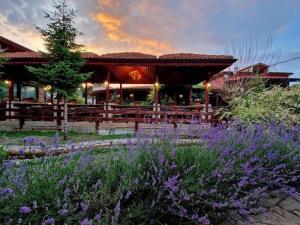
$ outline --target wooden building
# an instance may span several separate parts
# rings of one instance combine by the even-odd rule
[[[208,121],[213,119],[213,110],[209,108],[209,82],[213,75],[219,73],[233,64],[236,60],[234,57],[226,55],[212,55],[185,53],[178,53],[158,56],[134,52],[127,52],[98,55],[94,53],[85,52],[81,55],[86,61],[83,71],[93,72],[92,77],[82,85],[85,98],[85,103],[86,107],[72,104],[69,111],[69,119],[73,121],[79,121],[86,120],[95,122],[98,128],[101,121],[124,122],[134,121],[136,125],[143,121],[157,122],[168,121],[176,125],[178,121],[188,122],[193,118],[199,118],[203,121]],[[50,87],[36,87],[34,82],[35,80],[34,76],[27,71],[26,66],[40,66],[47,63],[41,52],[36,52],[5,38],[0,36],[0,44],[3,53],[1,55],[8,60],[5,65],[4,74],[1,79],[7,87],[7,102],[6,107],[1,109],[0,116],[0,120],[12,119],[16,119],[20,121],[20,128],[23,127],[25,120],[56,120],[59,125],[62,119],[62,106],[59,102],[55,102],[55,96],[51,96],[48,104],[44,104],[47,91]],[[123,85],[128,84],[152,85],[154,92],[154,104],[149,106],[129,108],[124,108]],[[163,105],[159,105],[159,88],[160,84],[184,85],[189,87],[188,100],[189,104],[185,107],[166,107]],[[204,81],[205,91],[205,104],[196,107],[191,105],[191,101],[193,94],[192,86]],[[89,105],[87,93],[90,87],[97,84],[102,84],[105,88],[105,98]],[[118,105],[112,105],[110,101],[110,86],[116,83],[119,87],[119,100]]]
[[[237,82],[235,81],[243,80],[247,80],[252,79],[258,76],[264,80],[265,80],[267,86],[278,85],[282,86],[283,87],[288,87],[290,82],[295,80],[289,77],[294,74],[293,73],[287,72],[271,72],[269,69],[268,65],[261,63],[257,63],[259,64],[252,65],[242,69],[234,71],[223,71],[213,76],[214,77],[210,80],[211,86],[211,88],[215,91],[222,90],[224,87],[226,83]]]

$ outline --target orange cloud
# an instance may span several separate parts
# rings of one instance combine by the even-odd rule
[[[160,41],[146,37],[142,37],[136,36],[125,31],[125,21],[123,18],[114,16],[106,13],[100,13],[93,15],[93,19],[100,24],[105,29],[106,35],[108,39],[114,42],[125,42],[134,45],[138,51],[141,51],[146,53],[159,54],[163,52],[169,52],[173,50],[173,47],[169,43]]]
[[[103,13],[99,13],[99,14],[94,15],[94,19],[99,23],[102,25],[106,32],[107,36],[110,40],[118,42],[118,41],[125,42],[130,42],[130,40],[128,36],[122,29],[123,23],[124,25],[124,20],[121,18],[115,17],[111,15]]]
[[[114,7],[119,7],[120,6],[120,2],[119,2],[115,0],[99,0],[100,5],[111,7],[113,6]]]

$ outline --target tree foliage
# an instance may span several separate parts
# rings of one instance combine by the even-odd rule
[[[44,55],[48,63],[38,68],[32,67],[28,67],[28,70],[35,75],[37,82],[41,85],[51,85],[51,91],[56,92],[59,97],[67,97],[73,95],[80,84],[90,77],[90,73],[82,73],[80,68],[85,64],[85,60],[81,58],[81,51],[83,46],[76,43],[76,39],[81,33],[74,26],[74,20],[78,12],[68,8],[68,4],[64,1],[56,3],[55,1],[53,6],[55,10],[52,12],[44,12],[45,16],[49,21],[45,29],[38,27],[36,27],[44,39],[47,51]]]
[[[1,53],[0,56],[0,77],[4,74],[3,69],[4,69],[4,65],[6,61],[6,59],[2,57],[1,58]]]
[[[89,73],[82,73],[80,69],[84,66],[85,61],[81,56],[81,51],[83,46],[76,43],[76,39],[81,34],[74,25],[74,21],[77,11],[68,8],[68,6],[65,0],[56,3],[54,0],[54,12],[44,12],[45,16],[49,21],[45,29],[38,27],[36,27],[44,39],[46,48],[48,52],[44,55],[48,62],[39,68],[32,67],[28,67],[28,70],[36,76],[37,81],[40,86],[51,85],[51,93],[56,92],[58,99],[62,97],[64,100],[64,114],[63,125],[64,139],[67,139],[67,123],[68,119],[67,98],[75,94],[76,90],[82,82],[86,81],[91,74]]]

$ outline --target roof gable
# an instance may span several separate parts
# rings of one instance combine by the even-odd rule
[[[33,52],[33,50],[29,49],[24,46],[14,42],[8,39],[3,37],[4,36],[0,36],[0,51],[9,52]]]

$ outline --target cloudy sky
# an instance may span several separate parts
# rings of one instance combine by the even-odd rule
[[[237,57],[246,50],[238,50],[250,46],[260,55],[265,52],[268,39],[272,39],[273,46],[269,54],[274,62],[300,56],[300,0],[68,0],[70,7],[79,10],[75,26],[85,34],[78,40],[87,46],[87,50],[100,54],[113,52],[136,51],[158,55],[176,52],[190,52],[208,54],[218,54],[235,53]],[[15,41],[35,50],[44,50],[43,44],[38,33],[34,30],[34,25],[44,26],[46,22],[43,17],[42,10],[51,10],[52,0],[0,0],[0,34]],[[300,59],[276,66],[272,70],[281,70],[294,72],[300,78]]]

